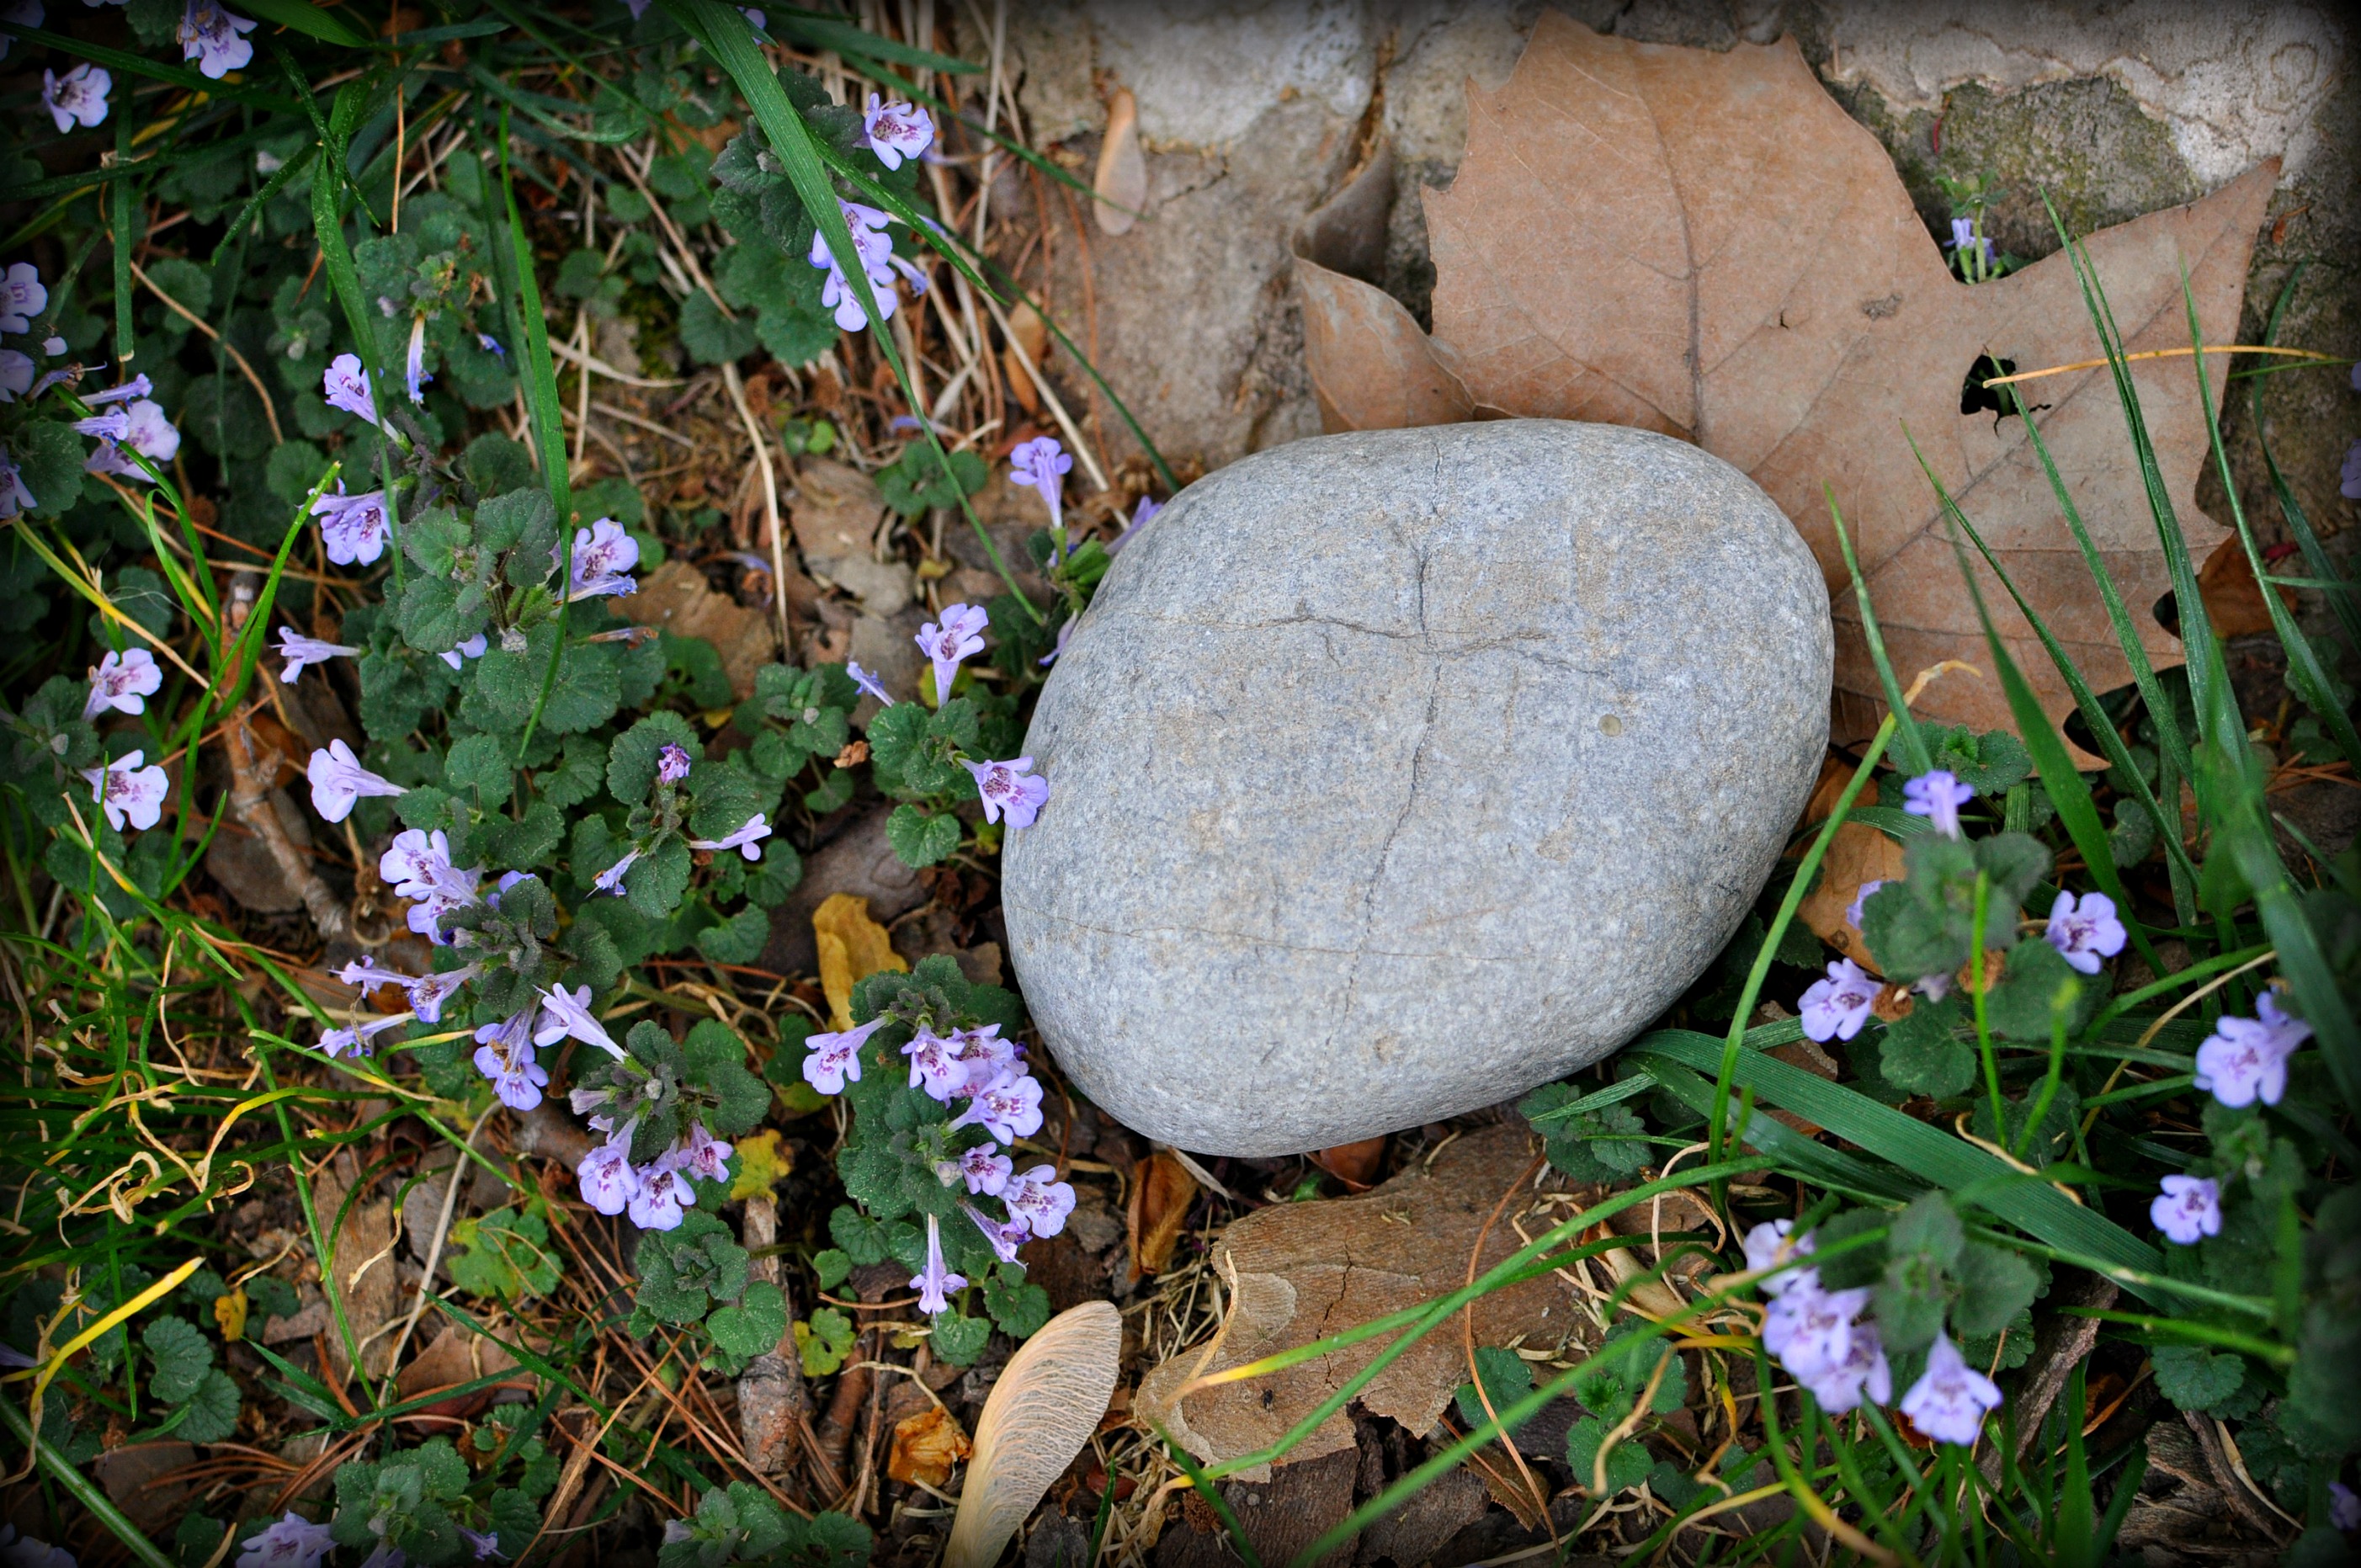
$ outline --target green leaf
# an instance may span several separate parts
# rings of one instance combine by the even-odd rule
[[[1950,772],[1984,799],[1993,799],[2030,776],[2034,761],[2022,741],[2005,730],[1993,730],[1978,735],[1963,728],[1927,726],[1922,729],[1932,751],[1934,766]]]
[[[2047,1044],[2052,1037],[2052,1006],[2064,996],[2064,1026],[2069,1038],[2077,1034],[2097,1008],[2103,987],[2089,983],[2045,939],[2022,942],[2009,952],[2002,975],[1986,994],[1986,1019],[1993,1033],[2011,1040]]]
[[[1961,1338],[1997,1333],[2030,1308],[2041,1283],[2034,1268],[2013,1252],[1972,1241],[1964,1246],[1952,1270],[1960,1290],[1952,1309],[1952,1326]]]
[[[854,1260],[840,1247],[829,1247],[815,1253],[812,1261],[816,1281],[822,1290],[831,1290],[842,1284],[849,1275]]]
[[[778,1286],[764,1280],[749,1283],[739,1304],[716,1310],[707,1321],[707,1330],[719,1348],[728,1354],[747,1359],[771,1352],[787,1333],[789,1321],[784,1294]]]
[[[2244,1362],[2239,1356],[2194,1346],[2158,1344],[2151,1349],[2150,1357],[2158,1390],[2179,1409],[2202,1413],[2227,1402],[2237,1394],[2246,1377]]]
[[[984,1302],[994,1322],[1005,1332],[1016,1339],[1025,1340],[1041,1329],[1050,1316],[1050,1301],[1043,1288],[1027,1283],[1010,1283],[997,1272],[984,1286]]]
[[[1909,1015],[1886,1026],[1880,1036],[1879,1069],[1882,1075],[1898,1089],[1939,1099],[1960,1094],[1973,1083],[1977,1060],[1974,1049],[1954,1033],[1964,1016],[1960,1001],[1948,997],[1939,1003],[1917,997]]]
[[[934,864],[956,853],[961,836],[960,820],[949,813],[930,815],[909,804],[898,805],[890,815],[885,828],[888,840],[899,861],[916,870]]]
[[[149,1390],[158,1400],[169,1405],[178,1405],[192,1398],[213,1364],[214,1350],[203,1334],[184,1320],[163,1316],[145,1326],[140,1338],[153,1363],[148,1380]]]
[[[72,508],[82,497],[86,443],[67,424],[37,417],[16,429],[8,444],[18,471],[21,486],[31,497],[34,515],[57,516]]]
[[[496,810],[508,803],[513,789],[513,773],[508,750],[497,737],[478,734],[456,742],[445,760],[445,784],[454,789],[476,791],[477,805],[484,810]]]
[[[821,1308],[814,1311],[808,1322],[796,1322],[794,1335],[803,1372],[807,1376],[824,1376],[837,1372],[852,1351],[856,1334],[849,1319],[835,1308]]]
[[[1611,1427],[1597,1416],[1585,1416],[1569,1430],[1566,1442],[1566,1456],[1576,1484],[1587,1490],[1592,1486],[1598,1453]],[[1653,1464],[1644,1445],[1628,1434],[1608,1453],[1605,1496],[1611,1497],[1646,1482]]]
[[[955,1310],[936,1316],[930,1338],[931,1346],[936,1358],[950,1365],[963,1366],[972,1365],[982,1354],[990,1336],[992,1325],[987,1319],[967,1317]]]
[[[241,1399],[236,1384],[219,1368],[206,1371],[192,1394],[179,1405],[178,1419],[172,1425],[172,1435],[191,1443],[212,1443],[224,1442],[235,1435]]]
[[[655,784],[661,748],[667,744],[678,745],[694,759],[701,756],[702,747],[687,720],[676,713],[662,711],[642,719],[616,739],[609,753],[606,775],[609,791],[618,802],[632,806],[647,799]]]
[[[511,1305],[522,1299],[545,1295],[555,1288],[562,1273],[561,1260],[550,1242],[546,1223],[540,1213],[504,1208],[479,1218],[463,1218],[453,1223],[446,1260],[454,1283],[472,1295],[495,1296]]]
[[[1531,1366],[1512,1350],[1480,1345],[1475,1351],[1477,1372],[1483,1381],[1483,1391],[1496,1412],[1504,1410],[1531,1394],[1534,1386]],[[1471,1429],[1488,1420],[1475,1381],[1462,1384],[1455,1396],[1462,1423]]]
[[[698,951],[718,964],[752,964],[761,954],[769,939],[770,925],[767,909],[752,905],[718,924],[698,932],[695,939]]]
[[[913,444],[893,463],[880,469],[875,477],[886,504],[906,518],[919,517],[933,508],[956,506],[961,498],[978,493],[988,480],[988,470],[981,455],[967,449],[950,454],[951,473],[948,477],[930,449],[922,444]]]
[[[631,906],[645,915],[660,918],[669,915],[682,903],[693,872],[692,857],[685,840],[673,836],[633,862],[623,877],[626,895]]]
[[[258,19],[281,25],[342,48],[360,49],[370,48],[370,41],[353,31],[331,13],[303,0],[246,0],[245,9],[255,14]]]
[[[734,320],[724,316],[711,299],[701,292],[691,293],[680,308],[678,328],[681,344],[696,362],[708,365],[732,363],[754,352],[758,343],[754,323],[741,316]]]

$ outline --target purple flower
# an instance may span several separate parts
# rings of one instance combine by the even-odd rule
[[[930,1317],[949,1310],[948,1293],[966,1288],[967,1281],[964,1277],[950,1271],[945,1265],[941,1250],[939,1222],[933,1214],[927,1215],[928,1249],[925,1269],[910,1278],[909,1287],[920,1292],[918,1306]]]
[[[531,1110],[542,1102],[541,1087],[547,1083],[547,1072],[536,1065],[533,1041],[535,1032],[537,1004],[529,1003],[522,1010],[500,1022],[478,1028],[473,1036],[480,1045],[473,1058],[478,1069],[492,1083],[500,1101],[516,1111]]]
[[[2073,969],[2086,975],[2098,973],[2104,959],[2120,953],[2126,942],[2126,931],[2111,899],[2098,892],[2085,894],[2078,900],[2072,893],[2061,891],[2054,903],[2048,920],[2046,938]]]
[[[975,1095],[1016,1064],[1019,1051],[1014,1043],[998,1037],[998,1025],[986,1025],[980,1028],[956,1031],[950,1037],[956,1059],[964,1071],[964,1079],[954,1092],[965,1095]]]
[[[690,849],[718,852],[736,849],[746,861],[759,861],[762,858],[760,840],[771,836],[773,830],[759,812],[730,834],[719,840],[690,839]]]
[[[1798,1003],[1805,1035],[1814,1041],[1824,1042],[1833,1038],[1852,1039],[1867,1023],[1878,985],[1853,960],[1842,958],[1827,965],[1827,977],[1808,987]]]
[[[313,751],[306,770],[314,807],[327,822],[344,822],[358,798],[365,796],[398,797],[408,791],[364,767],[343,739],[332,740],[328,748]]]
[[[1022,1221],[1031,1234],[1046,1237],[1060,1234],[1075,1205],[1075,1194],[1071,1185],[1055,1179],[1055,1167],[1044,1163],[1013,1179],[1002,1195],[1014,1221]]]
[[[639,546],[618,522],[602,517],[587,529],[576,530],[566,600],[610,595],[628,595],[636,591],[636,581],[628,575],[638,564]],[[558,552],[554,549],[552,565],[558,565]]]
[[[1903,1397],[1900,1408],[1920,1432],[1936,1442],[1965,1445],[1973,1443],[1980,1435],[1984,1416],[2002,1403],[2002,1393],[1990,1379],[1968,1365],[1948,1337],[1939,1332],[1929,1353],[1926,1372]]]
[[[963,1179],[970,1194],[1001,1195],[1013,1173],[1013,1162],[991,1144],[973,1146],[962,1152],[954,1168],[958,1177]]]
[[[686,1141],[675,1150],[680,1167],[697,1179],[717,1183],[728,1177],[728,1162],[734,1151],[734,1145],[713,1136],[701,1122],[691,1121]]]
[[[963,1202],[960,1206],[983,1235],[1002,1263],[1014,1263],[1017,1261],[1018,1248],[1030,1234],[1028,1226],[1020,1219],[1012,1219],[1005,1223],[993,1220],[972,1205]]]
[[[337,656],[357,657],[361,649],[300,635],[283,624],[279,630],[280,648],[283,664],[280,681],[292,685],[306,667]]]
[[[1905,783],[1905,810],[1912,815],[1928,817],[1936,831],[1955,839],[1960,836],[1958,808],[1973,797],[1975,791],[1947,771],[1936,770]]]
[[[375,1035],[411,1020],[412,1014],[397,1014],[365,1020],[354,1026],[324,1030],[318,1047],[331,1058],[340,1058],[346,1055],[367,1056],[370,1054],[369,1041]]]
[[[819,1093],[832,1096],[842,1092],[846,1080],[860,1081],[862,1074],[859,1054],[870,1036],[888,1021],[883,1014],[866,1024],[844,1032],[814,1034],[806,1040],[808,1052],[801,1069],[806,1081]]]
[[[471,1549],[476,1561],[506,1561],[505,1556],[500,1550],[499,1538],[496,1532],[479,1532],[462,1526],[456,1527],[459,1534]]]
[[[1924,976],[1913,983],[1912,989],[1933,1003],[1939,1003],[1949,995],[1953,981],[1950,973],[1938,972]]]
[[[1885,879],[1871,879],[1861,885],[1846,909],[1844,917],[1848,925],[1858,930],[1861,928],[1865,902],[1885,885]]]
[[[58,357],[67,353],[69,346],[65,339],[54,334],[44,339],[41,347],[42,355],[50,357]],[[144,376],[140,379],[145,380]]]
[[[1011,761],[979,763],[963,759],[962,763],[974,778],[988,822],[998,822],[1005,815],[1009,829],[1024,829],[1033,825],[1050,791],[1046,779],[1029,773],[1033,759],[1021,757]]]
[[[126,438],[131,433],[128,411],[121,408],[110,408],[103,413],[73,421],[71,427],[79,433],[109,442],[118,442]]]
[[[962,1090],[966,1080],[966,1069],[959,1059],[954,1040],[937,1036],[923,1025],[917,1029],[912,1039],[902,1047],[900,1053],[911,1058],[909,1087],[923,1087],[929,1097],[944,1103]]]
[[[1816,1282],[1791,1284],[1766,1310],[1762,1332],[1763,1344],[1792,1373],[1801,1378],[1815,1378],[1844,1364],[1850,1356],[1855,1320],[1869,1302],[1872,1292],[1866,1288],[1832,1291],[1820,1289]]]
[[[666,743],[659,749],[657,777],[662,784],[675,784],[687,777],[691,767],[691,758],[686,749],[675,743]]]
[[[2237,1108],[2252,1104],[2258,1098],[2266,1104],[2278,1104],[2287,1083],[2287,1060],[2313,1032],[2307,1021],[2283,1014],[2273,992],[2266,991],[2258,997],[2257,1020],[2224,1014],[2196,1052],[2194,1087],[2212,1092],[2223,1105]]]
[[[2340,494],[2347,499],[2361,499],[2361,441],[2356,441],[2348,449],[2342,466],[2340,477]]]
[[[423,384],[434,378],[424,368],[424,357],[426,318],[423,313],[413,315],[413,323],[407,347],[405,366],[405,389],[410,400],[414,404],[423,404]]]
[[[84,395],[83,401],[93,407],[145,399],[153,391],[152,382],[144,372],[126,382]],[[58,352],[64,351],[61,340]]]
[[[240,1542],[243,1551],[236,1562],[236,1568],[314,1568],[334,1547],[333,1530],[327,1524],[313,1524],[291,1510],[256,1535]]]
[[[1104,547],[1110,558],[1123,549],[1142,526],[1160,512],[1168,503],[1157,501],[1149,497],[1144,496],[1139,499],[1130,521],[1115,539]]]
[[[620,897],[626,896],[625,875],[630,868],[645,851],[635,845],[606,870],[597,874],[592,883],[593,894],[605,893]]]
[[[464,984],[480,971],[480,965],[471,963],[457,970],[438,972],[419,978],[406,986],[414,1010],[422,1022],[431,1024],[439,1023],[442,1007]]]
[[[0,520],[11,519],[37,504],[36,499],[23,483],[20,470],[5,447],[0,447]]]
[[[86,721],[109,709],[134,716],[145,712],[145,698],[159,691],[162,681],[160,667],[148,651],[136,648],[122,653],[110,651],[104,655],[100,664],[88,671],[90,689],[82,717]]]
[[[442,830],[408,829],[397,835],[380,859],[379,875],[401,896],[415,902],[406,920],[411,930],[440,944],[444,939],[439,927],[439,916],[448,910],[476,904],[481,867],[457,868],[452,863],[446,837]]]
[[[1054,437],[1041,436],[1017,444],[1010,453],[1011,477],[1016,483],[1033,488],[1042,495],[1049,510],[1053,528],[1061,526],[1061,477],[1071,470],[1074,462]]]
[[[321,519],[322,538],[328,561],[339,565],[373,565],[383,553],[390,531],[382,489],[347,495],[340,479],[336,493],[318,495],[310,507],[311,515]]]
[[[12,402],[29,392],[34,381],[35,363],[31,357],[16,350],[0,348],[0,403]]]
[[[371,425],[379,425],[382,422],[375,407],[368,377],[356,355],[348,353],[335,356],[324,377],[324,396],[330,406],[354,414]]]
[[[859,265],[870,283],[881,315],[890,319],[899,301],[891,285],[896,268],[912,276],[923,291],[924,277],[892,254],[892,237],[884,232],[890,215],[862,203],[839,201],[851,234]],[[869,323],[865,313],[823,236],[816,233],[807,259],[810,265],[828,271],[820,302],[832,310],[840,329],[858,332]]]
[[[1954,217],[1950,221],[1952,238],[1945,244],[1945,248],[1972,253],[1980,252],[1983,266],[1989,268],[1993,263],[1993,246],[1989,236],[1978,236],[1975,233],[1975,221],[1971,218]]]
[[[124,455],[126,446],[159,466],[170,462],[180,449],[181,436],[165,413],[160,404],[140,398],[120,410],[126,433],[120,439],[103,441],[83,465],[87,472],[114,475],[144,483],[152,481],[148,470]]]
[[[584,1156],[577,1167],[577,1185],[585,1201],[597,1212],[609,1216],[622,1213],[640,1190],[640,1174],[631,1164],[628,1156],[633,1130],[629,1125]]]
[[[627,1207],[631,1220],[642,1229],[669,1231],[679,1226],[684,1211],[695,1205],[695,1194],[680,1172],[675,1151],[667,1151],[640,1173],[640,1182]]]
[[[904,159],[917,159],[934,140],[934,127],[929,115],[906,102],[882,103],[876,93],[870,93],[863,117],[864,136],[869,146],[887,170],[897,170]]]
[[[2219,1184],[2213,1179],[2176,1174],[2164,1177],[2160,1182],[2161,1195],[2151,1201],[2150,1220],[2172,1243],[2192,1246],[2203,1237],[2220,1234],[2222,1219]]]
[[[25,334],[30,327],[30,319],[45,311],[48,301],[47,291],[40,281],[38,270],[30,262],[19,262],[10,266],[0,279],[0,332]]]
[[[160,818],[162,804],[169,790],[169,780],[161,765],[141,768],[144,752],[137,749],[98,768],[81,770],[82,778],[92,785],[93,802],[102,807],[110,826],[120,832],[127,820],[132,828],[143,830],[155,827]]]
[[[930,662],[935,678],[937,708],[949,701],[959,666],[965,658],[983,651],[983,633],[990,621],[986,609],[959,602],[943,609],[940,621],[925,623],[916,639],[921,652]]]
[[[452,649],[440,653],[438,657],[456,672],[463,667],[462,659],[475,659],[482,657],[488,649],[488,639],[482,632],[466,640]]]
[[[2329,1486],[2330,1500],[2330,1521],[2333,1528],[2340,1531],[2351,1532],[2361,1529],[2361,1496],[2341,1482],[2332,1481]]]
[[[1813,1253],[1815,1244],[1810,1234],[1790,1239],[1794,1221],[1784,1219],[1757,1224],[1747,1233],[1743,1244],[1749,1272],[1759,1272]],[[1765,1296],[1775,1299],[1794,1286],[1817,1289],[1817,1270],[1809,1267],[1788,1270],[1764,1277],[1756,1283]]]
[[[1065,652],[1078,620],[1076,617],[1071,616],[1060,623],[1056,640],[1051,650],[1037,661],[1037,664],[1045,667],[1052,663]]]
[[[505,361],[505,351],[502,345],[490,334],[478,332],[477,336],[480,348]]]
[[[847,673],[860,689],[877,699],[882,706],[892,707],[895,700],[873,674],[862,669],[857,663],[848,662]]]
[[[544,1047],[569,1036],[580,1042],[598,1047],[619,1061],[625,1054],[589,1009],[590,989],[586,985],[570,993],[561,984],[540,992],[544,1019],[534,1036],[534,1044]]]
[[[113,82],[109,71],[85,62],[70,71],[62,79],[45,69],[42,99],[60,135],[69,134],[75,126],[94,127],[105,120],[108,113],[107,96]]]
[[[1842,1415],[1857,1408],[1865,1390],[1873,1403],[1883,1406],[1892,1398],[1891,1372],[1875,1323],[1867,1320],[1857,1320],[1850,1327],[1848,1348],[1842,1359],[1810,1376],[1797,1375],[1798,1382],[1811,1392],[1825,1411]]]
[[[951,1128],[979,1124],[1001,1144],[1010,1145],[1038,1131],[1043,1121],[1040,1106],[1043,1091],[1038,1081],[1021,1069],[1006,1069],[989,1086],[975,1093],[967,1109],[949,1124]]]
[[[228,71],[244,68],[253,60],[253,44],[241,35],[253,31],[256,22],[227,13],[215,0],[189,0],[176,35],[183,46],[183,60],[197,60],[199,71],[209,79],[221,80]]]

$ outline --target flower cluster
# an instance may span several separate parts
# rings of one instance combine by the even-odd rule
[[[882,318],[890,318],[898,305],[898,296],[893,285],[897,274],[909,281],[915,294],[923,295],[929,285],[924,271],[894,251],[892,236],[884,231],[893,215],[859,203],[840,199],[840,206],[851,234],[858,265],[866,278]],[[823,235],[815,234],[807,259],[810,266],[827,270],[820,303],[832,311],[836,324],[844,331],[858,331],[869,325],[868,315]]]

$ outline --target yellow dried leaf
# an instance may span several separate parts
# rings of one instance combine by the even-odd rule
[[[734,1147],[741,1162],[729,1196],[734,1201],[763,1195],[792,1173],[794,1163],[792,1151],[783,1146],[780,1134],[774,1130],[767,1130],[739,1139]]]
[[[900,1420],[894,1429],[888,1462],[889,1478],[906,1485],[916,1481],[939,1489],[948,1484],[952,1469],[970,1453],[970,1442],[955,1418],[938,1405]]]
[[[235,1342],[242,1338],[248,1310],[248,1299],[242,1287],[215,1299],[213,1304],[213,1315],[225,1341]]]
[[[821,987],[830,1005],[830,1028],[840,1032],[854,1026],[850,1009],[852,988],[861,980],[880,970],[908,971],[908,963],[893,950],[886,929],[868,916],[868,898],[840,894],[825,900],[812,916]]]

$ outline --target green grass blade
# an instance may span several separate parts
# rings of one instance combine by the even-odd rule
[[[2262,400],[2262,383],[2257,378],[2251,389],[2251,411],[2257,442],[2277,500],[2314,579],[2326,594],[2342,625],[2349,647],[2361,653],[2361,590],[2338,568],[2329,556],[2277,463],[2268,436]],[[2298,261],[2274,304],[2261,342],[2267,346],[2275,345],[2281,319],[2309,263]]]
[[[85,1509],[90,1517],[101,1523],[135,1559],[151,1568],[176,1568],[175,1559],[157,1548],[115,1505],[105,1491],[82,1475],[57,1451],[38,1438],[24,1413],[8,1398],[0,1396],[0,1420],[38,1461],[40,1470]]]
[[[978,74],[984,69],[975,63],[892,40],[822,13],[800,10],[776,9],[765,11],[768,31],[783,40],[799,41],[818,49],[833,50],[850,61],[877,61],[903,65],[928,71],[958,75]]]
[[[304,0],[245,0],[244,9],[254,13],[258,18],[289,27],[340,48],[361,49],[369,47],[369,40],[356,33],[330,13]]]
[[[1728,1137],[1757,1150],[1762,1156],[1814,1185],[1875,1202],[1905,1202],[1924,1190],[1924,1184],[1911,1179],[1907,1173],[1880,1169],[1799,1134],[1775,1119],[1760,1114],[1748,1118],[1741,1139],[1733,1114]],[[1662,1090],[1701,1115],[1711,1114],[1714,1084],[1700,1074],[1666,1060],[1647,1058],[1651,1036],[1631,1047],[1644,1074],[1629,1080]],[[1688,1034],[1690,1039],[1710,1042],[1710,1036]]]
[[[1831,488],[1824,486],[1824,494],[1850,579],[1866,641],[1886,699],[1893,722],[1899,730],[1902,756],[1913,776],[1925,773],[1933,768],[1932,755],[1910,710],[1884,645],[1866,585]]]

